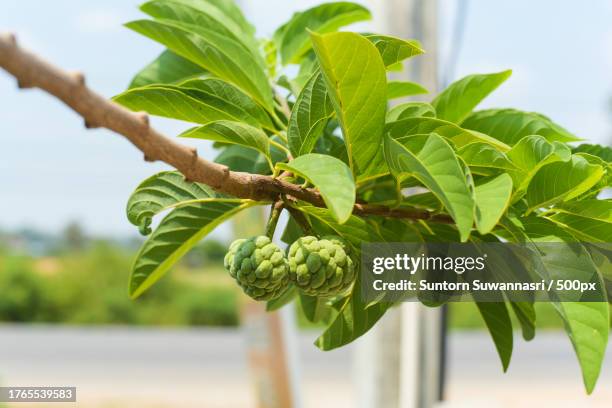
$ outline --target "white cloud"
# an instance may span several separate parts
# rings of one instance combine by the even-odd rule
[[[75,18],[75,25],[78,30],[85,33],[105,33],[116,32],[122,28],[122,24],[125,20],[122,14],[113,9],[89,9],[77,14]]]

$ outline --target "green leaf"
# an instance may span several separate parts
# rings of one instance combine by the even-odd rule
[[[527,267],[521,264],[521,258],[514,253],[518,246],[503,244],[501,240],[496,236],[489,234],[484,236],[474,235],[472,238],[475,247],[481,255],[487,257],[486,266],[486,273],[492,281],[499,283],[504,283],[513,284],[533,281],[533,275]],[[523,299],[533,299],[533,295],[524,292],[509,290],[498,291],[498,298],[504,294],[509,298],[520,297]],[[485,243],[492,243],[499,244],[494,251],[487,251],[492,247],[488,246],[482,249],[479,244],[480,242]],[[475,291],[471,294],[477,301],[482,300],[478,297],[483,295],[481,292]],[[466,275],[467,279],[472,275]],[[516,251],[521,255],[520,251]]]
[[[210,94],[222,99],[228,103],[243,111],[262,127],[271,130],[276,129],[271,119],[267,112],[249,96],[233,85],[223,80],[215,78],[206,78],[204,79],[196,79],[188,80],[180,84],[181,88],[191,89]],[[246,122],[252,121],[249,118]]]
[[[261,154],[254,150],[240,145],[231,145],[222,149],[221,153],[217,157],[214,161],[220,164],[226,165],[230,170],[235,171],[247,172],[251,173],[256,172],[255,168],[258,158]],[[269,166],[265,166],[268,173],[270,171]]]
[[[382,235],[363,219],[353,215],[344,223],[340,224],[336,220],[329,209],[321,208],[308,205],[300,205],[298,208],[308,217],[316,231],[320,235],[334,234],[343,237],[350,245],[355,254],[359,254],[361,250],[361,244],[364,242],[384,242],[385,240]]]
[[[261,45],[262,51],[264,55],[264,59],[266,63],[266,66],[269,77],[276,78],[277,74],[278,62],[278,51],[273,40],[265,39],[261,40]]]
[[[470,168],[473,174],[489,175],[504,171],[502,172],[516,171],[517,169],[503,152],[501,152],[490,145],[485,143],[476,142],[469,144],[458,150],[458,154]]]
[[[587,242],[612,242],[612,201],[592,199],[566,203],[555,207],[556,214],[549,217],[550,219],[570,232],[579,239],[585,240]]]
[[[384,64],[388,69],[408,58],[424,53],[418,41],[412,40],[407,40],[385,35],[372,34],[364,36],[376,46],[383,60]]]
[[[229,170],[268,175],[272,173],[269,160],[267,157],[253,149],[240,145],[229,145],[224,147],[214,162],[228,166]],[[272,164],[287,160],[286,152],[273,145],[270,148]],[[276,136],[272,140],[278,140]]]
[[[173,21],[161,21],[140,20],[127,23],[127,27],[148,37],[164,45],[177,54],[208,70],[216,76],[239,87],[269,111],[273,111],[272,91],[261,63],[257,61],[253,54],[245,50],[243,45],[228,37],[203,27],[184,23],[178,24]]]
[[[251,126],[244,123],[228,121],[215,121],[207,124],[203,126],[192,128],[181,134],[180,137],[193,138],[208,140],[245,146],[256,150],[264,155],[270,161],[270,140],[262,130]],[[269,166],[273,167],[271,161]]]
[[[317,323],[325,320],[330,317],[332,308],[328,304],[329,299],[305,295],[304,293],[300,293],[300,302],[304,315],[307,319],[309,321],[313,323]]]
[[[432,101],[432,104],[438,113],[438,118],[460,124],[472,111],[480,102],[509,78],[512,73],[511,69],[497,73],[469,75],[451,84]]]
[[[295,157],[312,152],[318,138],[322,135],[328,120],[334,113],[334,108],[328,94],[323,76],[320,72],[316,72],[311,78],[301,91],[293,107],[287,131],[287,137],[290,150],[293,156]]]
[[[474,202],[462,166],[450,145],[441,137],[436,134],[426,135],[393,139],[386,136],[384,146],[384,155],[391,173],[401,182],[404,178],[412,176],[425,185],[443,204],[450,215],[455,221],[463,242],[468,239],[474,220]]]
[[[484,235],[492,231],[497,224],[509,205],[512,191],[512,178],[506,172],[489,181],[476,185],[474,193],[476,206],[475,209],[475,219],[478,232]]]
[[[608,163],[612,163],[612,147],[595,144],[582,144],[572,148],[572,153],[587,153],[596,156],[600,158],[604,161]]]
[[[423,240],[422,234],[419,231],[411,221],[398,219],[383,219],[371,224],[372,228],[378,232],[385,242],[422,242]]]
[[[525,243],[528,239],[523,229],[522,224],[516,215],[512,212],[509,212],[502,217],[499,223],[499,228],[495,228],[495,235],[500,237],[510,242],[517,243]]]
[[[304,11],[294,14],[290,21],[280,28],[275,37],[280,43],[280,51],[282,63],[285,65],[291,63],[299,63],[301,58],[311,47],[310,39],[308,34],[308,30],[317,32],[321,34],[333,32],[344,26],[357,22],[371,19],[371,13],[364,7],[355,3],[345,2],[334,2],[320,5]]]
[[[351,216],[355,202],[355,197],[356,193],[354,180],[351,172],[347,165],[340,160],[333,157],[315,153],[311,153],[294,159],[287,163],[278,163],[277,167],[290,171],[306,180],[315,186],[319,191],[331,213],[336,221],[342,224]]]
[[[609,312],[609,306],[607,302],[585,301],[581,302],[571,301],[564,301],[564,293],[555,293],[559,301],[553,303],[558,313],[564,321],[565,329],[572,343],[582,370],[583,378],[587,393],[591,393],[599,375],[608,340],[610,319]],[[596,281],[600,290],[599,297],[606,299],[605,287],[588,252],[578,244],[574,244],[570,249],[564,245],[553,246],[548,244],[545,251],[533,251],[540,255],[540,266],[535,269],[544,279],[578,279],[583,282],[589,282]],[[545,243],[554,242],[570,242],[575,241],[572,237],[554,224],[542,218],[531,217],[523,221],[525,229],[532,241]]]
[[[206,185],[186,182],[179,172],[162,172],[151,177],[140,184],[129,199],[127,207],[127,216],[131,223],[138,226],[142,233],[150,233],[151,218],[162,211],[171,210],[142,246],[134,263],[130,280],[130,296],[136,298],[163,276],[167,270],[204,236],[222,222],[243,208],[254,205],[254,202],[236,199],[218,194]]]
[[[481,132],[491,136],[509,145],[513,145],[526,136],[531,135],[540,135],[550,142],[555,141],[566,142],[579,141],[577,137],[553,122],[546,116],[531,112],[526,112],[513,109],[490,109],[475,112],[466,118],[461,125],[465,128]]]
[[[471,143],[480,142],[489,144],[499,150],[504,152],[510,150],[509,146],[501,142],[482,133],[470,131],[450,122],[430,117],[414,117],[402,119],[394,122],[387,123],[386,130],[387,134],[393,138],[419,134],[423,134],[436,133],[448,139],[458,148],[465,146]]]
[[[584,384],[588,395],[592,392],[599,376],[608,340],[609,324],[609,306],[607,302],[560,302],[555,304],[558,312],[564,321],[566,331],[571,340],[582,370]]]
[[[588,153],[581,152],[573,154],[584,159],[591,164],[600,165],[604,170],[604,174],[598,183],[589,192],[589,197],[594,198],[603,190],[612,187],[612,163],[607,162],[598,156],[593,155]]]
[[[266,311],[269,312],[275,311],[280,309],[295,299],[298,294],[298,290],[295,286],[291,286],[277,298],[271,300],[266,303]]]
[[[600,275],[604,283],[608,300],[612,299],[612,252],[607,251],[603,248],[599,248],[595,245],[588,245],[587,248]]]
[[[201,98],[197,98],[190,94],[185,90],[177,86],[169,85],[149,85],[141,88],[133,88],[114,97],[114,101],[134,111],[145,111],[153,115],[196,123],[207,123],[211,121],[225,119],[233,119],[232,113],[227,113],[223,108],[230,105],[224,101],[214,97],[205,98],[210,95],[203,94]]]
[[[371,329],[392,305],[388,303],[379,302],[368,307],[361,299],[361,295],[354,290],[353,294],[344,301],[337,317],[317,339],[314,344],[322,350],[328,351],[348,344],[361,336]]]
[[[236,22],[233,17],[226,12],[221,5],[224,1],[178,0],[152,0],[143,4],[140,8],[143,12],[159,20],[173,21],[180,25],[196,27],[202,27],[220,34],[242,45],[245,50],[253,55],[263,67],[263,62],[260,55],[257,51],[257,42],[251,30],[252,26]]]
[[[132,224],[138,226],[142,234],[147,234],[151,232],[150,225],[154,216],[159,213],[186,203],[204,200],[223,200],[233,203],[242,203],[241,199],[234,199],[217,193],[209,187],[203,184],[186,182],[183,175],[175,171],[167,171],[158,173],[142,182],[132,194],[128,201],[127,208],[127,217]]]
[[[497,237],[490,234],[482,236],[474,236],[472,240],[476,250],[487,257],[486,268],[493,281],[500,283],[504,282],[509,284],[532,281],[533,277],[525,266],[520,264],[520,260],[513,251],[514,246],[498,245],[496,251],[488,251],[484,248],[480,248],[478,243],[499,243],[503,242]],[[524,301],[520,302],[508,302],[512,308],[520,323],[523,335],[526,340],[531,340],[535,334],[535,312],[532,302]],[[510,336],[509,344],[497,333],[498,340],[493,336],[505,371],[509,363],[512,350],[512,336]],[[499,291],[498,296],[506,296],[511,298],[517,295],[524,297],[524,293],[517,294],[513,291]],[[502,321],[502,327],[506,330],[512,330],[509,320],[504,317]],[[481,293],[472,291],[473,298],[478,301]],[[504,304],[500,303],[493,306],[493,313]],[[507,310],[499,311],[499,315],[507,315]],[[505,216],[503,222],[507,222],[509,217]],[[471,280],[467,274],[466,278]]]
[[[533,303],[525,302],[509,302],[521,326],[523,338],[527,341],[532,340],[535,336],[535,331],[536,315]]]
[[[420,208],[438,212],[443,210],[443,205],[433,193],[429,192],[423,193],[410,195],[402,200],[402,205],[414,208]],[[389,202],[388,205],[393,205],[393,202]]]
[[[586,192],[600,180],[604,173],[603,169],[600,165],[589,164],[584,158],[574,155],[568,162],[555,162],[542,167],[535,175],[531,181],[527,190],[526,197],[530,211],[548,206],[561,201],[567,201],[580,195]]]
[[[548,164],[559,161],[568,161],[571,157],[571,153],[569,149],[565,144],[558,142],[549,143],[544,137],[536,135],[523,137],[507,154],[507,155],[518,170],[510,171],[517,191],[516,196],[521,196],[539,169]]]
[[[236,3],[235,0],[204,0],[207,2],[212,4],[220,10],[225,15],[235,23],[235,27],[239,29],[244,33],[251,36],[255,33],[255,27],[251,25],[249,21],[245,17],[241,10]],[[192,3],[192,0],[186,0]]]
[[[342,129],[348,152],[350,166],[354,174],[365,173],[368,167],[379,153],[384,125],[386,105],[386,73],[379,53],[371,43],[358,34],[343,32],[324,35],[311,34],[314,49],[327,85],[336,113]]]
[[[141,248],[136,257],[130,278],[129,293],[132,298],[137,298],[156,282],[186,253],[205,236],[219,225],[241,210],[253,205],[252,203],[241,204],[211,201],[185,205],[174,210],[163,219],[157,228],[149,237]]]
[[[297,76],[293,78],[290,82],[291,87],[290,91],[296,96],[300,94],[301,90],[311,78],[319,69],[319,65],[315,54],[313,50],[310,50],[302,59]]]
[[[284,141],[281,140],[279,136],[275,135],[270,138],[270,158],[273,166],[280,162],[285,162],[288,158],[288,151],[285,146]],[[270,170],[268,158],[262,154],[258,154],[257,160],[255,164],[254,172],[261,174],[269,174]]]
[[[598,156],[589,153],[581,152],[577,152],[579,153],[574,153],[575,156],[581,157],[588,161],[590,163],[599,165],[605,168],[612,168],[612,163],[608,163]],[[567,144],[566,147],[568,147]]]
[[[331,129],[334,125],[333,120],[329,122],[323,135],[317,139],[317,143],[313,152],[329,155],[341,160],[348,165],[348,159],[346,147],[343,139],[330,132],[334,131]]]
[[[403,119],[418,117],[435,117],[436,115],[435,109],[429,103],[421,102],[406,102],[393,107],[387,112],[386,121],[391,122],[399,121]]]
[[[191,122],[204,124],[214,121],[221,120],[240,121],[257,127],[274,128],[267,114],[251,99],[236,88],[225,82],[214,79],[192,80],[179,86],[169,85],[150,85],[138,88],[133,88],[114,97],[114,101],[134,111],[145,111],[153,115]]]
[[[403,63],[401,62],[400,62],[387,66],[386,67],[387,71],[390,72],[401,72],[404,68]]]
[[[203,75],[206,71],[202,68],[186,59],[177,55],[169,50],[165,50],[154,60],[135,75],[128,88],[134,88],[152,84],[171,84],[179,82],[186,79]]]
[[[419,84],[413,82],[403,81],[389,81],[387,84],[387,99],[390,100],[404,97],[409,96],[428,93],[428,90]]]
[[[272,40],[275,44],[278,52],[278,50],[279,50],[286,30],[288,25],[292,20],[289,20],[280,26],[276,29],[272,36]],[[299,12],[293,14],[292,19],[299,14]]]
[[[557,142],[549,143],[544,137],[537,135],[531,135],[523,138],[507,153],[508,156],[516,167],[526,172],[535,168],[538,169],[544,165],[557,161],[568,161],[571,157],[571,152],[565,144]]]
[[[508,370],[513,348],[513,337],[512,324],[505,302],[476,302],[479,311],[484,320],[493,340],[502,364],[504,373]]]
[[[288,75],[282,75],[277,79],[276,83],[281,87],[288,91],[289,91],[289,95],[293,94],[294,95],[299,95],[301,91],[302,87],[295,79],[291,79],[286,76]]]

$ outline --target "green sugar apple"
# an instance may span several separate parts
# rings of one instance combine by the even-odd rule
[[[247,239],[238,239],[231,244],[229,250],[224,259],[224,267],[248,296],[256,300],[264,301],[277,298],[286,290],[289,284],[288,271],[288,264],[283,251],[266,236],[258,236]]]
[[[289,276],[292,282],[307,295],[314,296],[332,296],[344,293],[350,288],[355,279],[355,265],[349,254],[348,247],[340,237],[329,236],[319,239],[313,236],[305,236],[295,241],[289,249],[288,261],[289,265]]]

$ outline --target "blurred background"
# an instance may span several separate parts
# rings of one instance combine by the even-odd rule
[[[143,239],[125,217],[125,201],[141,180],[166,167],[145,162],[132,146],[104,130],[85,131],[78,116],[40,91],[18,92],[13,79],[0,72],[0,272],[0,385],[76,385],[79,389],[79,407],[145,406],[150,407],[254,407],[253,386],[249,376],[245,341],[238,328],[242,295],[222,269],[222,259],[233,230],[225,224],[193,250],[172,272],[138,302],[127,297],[127,281],[132,259]],[[612,4],[609,0],[575,1],[530,1],[440,0],[438,6],[438,82],[443,85],[470,73],[514,69],[513,77],[488,99],[483,106],[511,107],[542,112],[584,139],[609,146],[612,136]],[[584,396],[578,365],[551,307],[538,304],[538,334],[532,343],[517,342],[509,373],[503,375],[494,348],[473,305],[452,304],[449,313],[450,332],[445,406],[610,406],[612,402],[612,359],[608,358],[594,396]],[[123,23],[141,17],[136,0],[57,0],[53,2],[23,0],[4,2],[0,7],[0,31],[17,32],[19,43],[63,68],[83,70],[91,87],[109,98],[125,89],[132,75],[159,53],[160,46],[122,27]],[[356,407],[353,346],[329,353],[319,352],[311,343],[318,333],[298,314],[301,396],[306,407]],[[241,5],[261,36],[268,36],[295,11],[315,5],[320,1],[242,0]],[[363,2],[374,9],[375,22],[355,27],[385,32],[386,17],[379,13],[382,1]],[[184,124],[153,117],[153,125],[169,136],[187,128]],[[205,142],[194,142],[203,156],[214,158],[213,148]]]

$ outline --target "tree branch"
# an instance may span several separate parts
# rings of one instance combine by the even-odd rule
[[[83,119],[87,128],[104,127],[124,136],[143,153],[145,161],[162,161],[174,167],[184,175],[186,180],[206,184],[218,191],[236,197],[257,200],[275,200],[281,194],[293,197],[319,207],[326,207],[318,191],[310,189],[269,176],[231,171],[226,166],[211,162],[198,156],[197,149],[180,144],[158,132],[150,126],[147,112],[133,112],[105,98],[89,89],[85,83],[84,75],[78,72],[70,73],[52,65],[18,46],[14,34],[0,34],[0,67],[16,78],[19,88],[39,88],[56,97],[79,114]],[[433,215],[427,211],[413,210],[400,210],[362,204],[357,204],[354,209],[355,214],[432,220],[440,222],[452,223],[452,219],[446,216]]]

